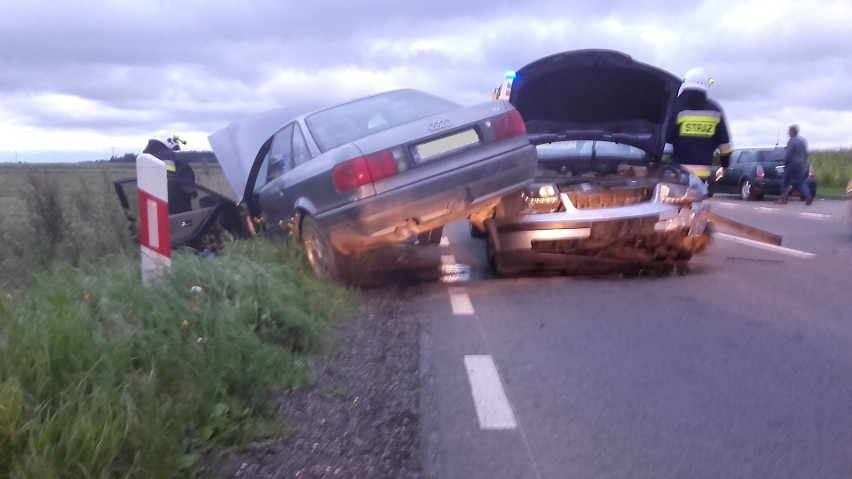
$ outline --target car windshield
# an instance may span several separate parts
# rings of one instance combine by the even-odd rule
[[[621,159],[643,159],[646,154],[643,150],[629,145],[616,143],[607,141],[585,140],[571,140],[537,145],[538,158],[544,160],[551,158],[562,158],[571,157],[586,158],[591,156],[593,151],[596,157],[611,157]]]
[[[432,95],[412,90],[400,90],[386,93],[358,100],[324,110],[306,117],[305,121],[318,146],[323,152],[336,147],[359,139],[377,132],[459,107],[460,105]]]

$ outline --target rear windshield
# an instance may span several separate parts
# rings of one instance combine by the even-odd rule
[[[377,132],[436,114],[458,108],[458,104],[429,94],[412,90],[400,90],[386,93],[350,102],[318,112],[306,117],[305,122],[320,150],[325,151],[356,140]]]
[[[784,162],[785,150],[786,149],[780,148],[769,151],[762,151],[758,157],[760,162]]]

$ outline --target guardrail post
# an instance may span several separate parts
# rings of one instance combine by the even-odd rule
[[[138,194],[138,208],[141,267],[143,284],[147,286],[170,271],[171,261],[170,232],[168,205],[168,184],[166,164],[152,155],[148,154],[139,154],[136,159]]]

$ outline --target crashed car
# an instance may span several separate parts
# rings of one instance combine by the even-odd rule
[[[240,203],[245,203],[252,217],[261,218],[267,233],[292,234],[303,243],[308,261],[320,277],[346,281],[349,257],[378,245],[403,242],[459,219],[487,217],[502,197],[531,183],[536,169],[535,147],[528,141],[522,117],[508,101],[492,101],[466,107],[428,93],[407,89],[377,94],[307,114],[289,109],[280,109],[238,120],[208,136],[215,154]],[[431,241],[439,240],[441,235],[428,235]]]
[[[187,248],[199,253],[215,253],[221,250],[225,242],[234,239],[248,239],[256,233],[246,211],[229,198],[206,187],[182,178],[168,177],[169,186],[176,184],[190,188],[195,191],[191,210],[169,215],[170,243],[172,250]],[[139,226],[137,219],[139,191],[136,177],[114,181],[114,187],[120,203],[129,221],[132,236],[137,239]]]
[[[664,70],[639,62],[624,53],[606,50],[579,50],[556,54],[530,63],[516,72],[512,81],[509,101],[523,115],[529,140],[537,146],[538,168],[534,182],[515,194],[504,197],[491,216],[480,224],[471,221],[471,234],[486,237],[486,253],[492,269],[501,276],[543,269],[585,274],[619,271],[686,271],[688,259],[704,248],[708,241],[706,188],[700,179],[680,165],[661,162],[665,144],[664,132],[681,83],[679,78]]]

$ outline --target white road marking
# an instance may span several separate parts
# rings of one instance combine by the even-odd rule
[[[493,358],[489,355],[465,355],[464,361],[478,418],[481,429],[498,430],[515,429],[518,425],[511,405],[506,394]]]
[[[715,202],[714,204],[721,206],[735,207],[740,205],[738,203],[724,202]]]
[[[810,259],[817,256],[813,253],[770,244],[724,233],[717,233],[713,235],[716,238],[723,239],[737,243],[758,248],[802,258]]]
[[[454,255],[441,255],[441,264],[445,266],[457,264]]]
[[[463,315],[474,315],[474,310],[469,296],[467,293],[465,288],[459,287],[452,288],[449,288],[450,297],[453,314],[458,316]]]
[[[805,217],[824,219],[829,218],[833,218],[833,216],[831,215],[818,213],[806,212],[802,212],[798,215]]]
[[[439,244],[442,246],[449,246],[449,244],[450,244],[447,236],[442,236]]]
[[[778,212],[779,210],[775,208],[767,207],[757,207],[754,209],[759,211],[774,212]]]

